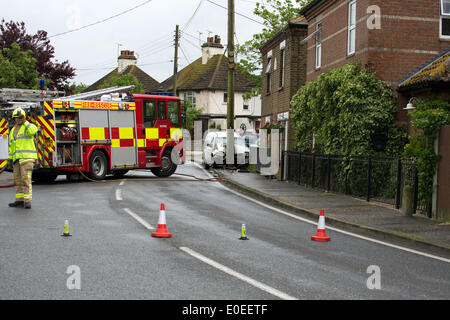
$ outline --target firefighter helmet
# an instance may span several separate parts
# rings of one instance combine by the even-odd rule
[[[19,107],[14,110],[12,114],[12,118],[21,118],[26,116],[24,115],[26,115],[24,110],[23,109]]]

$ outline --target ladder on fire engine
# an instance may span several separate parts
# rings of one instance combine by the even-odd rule
[[[97,97],[108,94],[113,93],[120,93],[129,92],[135,88],[134,84],[128,86],[118,86],[87,92],[73,95],[61,98],[62,101],[68,101],[81,100],[89,98]]]
[[[0,88],[0,103],[23,102],[38,102],[44,99],[59,97],[60,95],[64,95],[66,93],[63,91],[37,90],[27,89],[3,88]]]

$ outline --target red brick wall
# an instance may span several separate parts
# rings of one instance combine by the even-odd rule
[[[308,36],[316,30],[316,23],[322,19],[322,68],[315,70],[315,40],[313,36],[308,42],[307,75],[307,81],[313,81],[321,74],[355,61],[360,61],[362,65],[370,64],[377,77],[391,86],[396,91],[398,81],[406,76],[449,46],[450,42],[439,39],[440,0],[357,0],[356,47],[355,54],[347,57],[348,17],[348,6],[349,0],[326,0],[305,16],[309,23]],[[367,8],[372,5],[380,7],[381,21],[381,29],[368,30],[367,19],[371,14],[367,14]],[[406,97],[403,97],[396,92],[399,97],[397,120],[398,125],[406,128],[408,126],[409,118],[403,109],[408,101]]]
[[[312,81],[323,73],[354,61],[359,61],[363,64],[372,63],[379,78],[395,86],[396,82],[425,62],[450,45],[449,41],[439,40],[440,0],[357,0],[356,53],[351,56],[347,57],[348,17],[348,0],[325,0],[323,6],[312,12],[306,17],[309,23],[308,35],[315,31],[318,20],[322,15],[322,66],[321,70],[315,70],[315,41],[313,36],[308,42],[307,81]],[[375,4],[380,8],[381,18],[381,29],[368,30],[367,25],[367,18],[371,15],[367,13],[367,7]]]
[[[290,102],[292,98],[297,92],[300,87],[306,83],[306,46],[300,46],[300,41],[306,37],[307,27],[303,26],[291,25],[276,36],[264,46],[261,52],[263,57],[262,111],[262,121],[261,126],[264,126],[266,116],[271,116],[271,121],[276,122],[278,113],[290,111]],[[284,86],[280,89],[280,43],[285,40],[286,41],[285,54],[285,82]],[[272,62],[271,77],[272,85],[270,93],[266,93],[267,83],[267,77],[265,73],[267,62],[267,53],[272,49]],[[289,127],[288,149],[292,150],[295,145],[295,133],[293,129]],[[277,64],[277,68],[273,69],[273,64],[276,58]]]
[[[307,30],[306,26],[289,26],[285,31],[281,32],[264,47],[262,51],[263,59],[263,63],[262,102],[262,117],[272,115],[275,121],[277,113],[285,112],[290,110],[290,101],[292,97],[305,82],[306,56],[306,49],[300,47],[300,41],[306,37]],[[284,86],[280,88],[280,44],[284,40],[286,41],[284,71]],[[266,93],[267,83],[267,77],[265,72],[267,64],[267,53],[272,49],[272,67],[270,72],[272,85],[269,93]],[[275,59],[277,64],[276,70],[274,66]]]

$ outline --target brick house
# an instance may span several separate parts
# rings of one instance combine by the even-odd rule
[[[450,0],[444,0],[313,0],[299,11],[308,20],[307,67],[306,76],[307,82],[315,80],[321,74],[349,63],[358,61],[376,74],[378,78],[390,86],[398,95],[397,125],[408,129],[410,121],[404,109],[410,99],[397,92],[398,80],[404,78],[409,72],[433,57],[450,45]]]
[[[289,128],[290,102],[292,98],[306,81],[306,46],[300,46],[300,41],[306,37],[308,26],[305,20],[300,16],[293,19],[282,29],[261,46],[260,49],[263,59],[262,101],[261,114],[262,126],[270,122],[274,123],[279,122],[284,125],[286,129],[282,138],[282,146],[283,150],[292,150],[295,145],[295,131]]]

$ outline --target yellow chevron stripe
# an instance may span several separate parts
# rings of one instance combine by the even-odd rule
[[[53,120],[44,119],[46,118],[44,117],[39,117],[41,121],[44,125],[46,130],[48,130],[48,132],[44,130],[45,134],[50,138],[49,134],[47,133],[50,132],[54,137],[55,135],[55,133]]]

